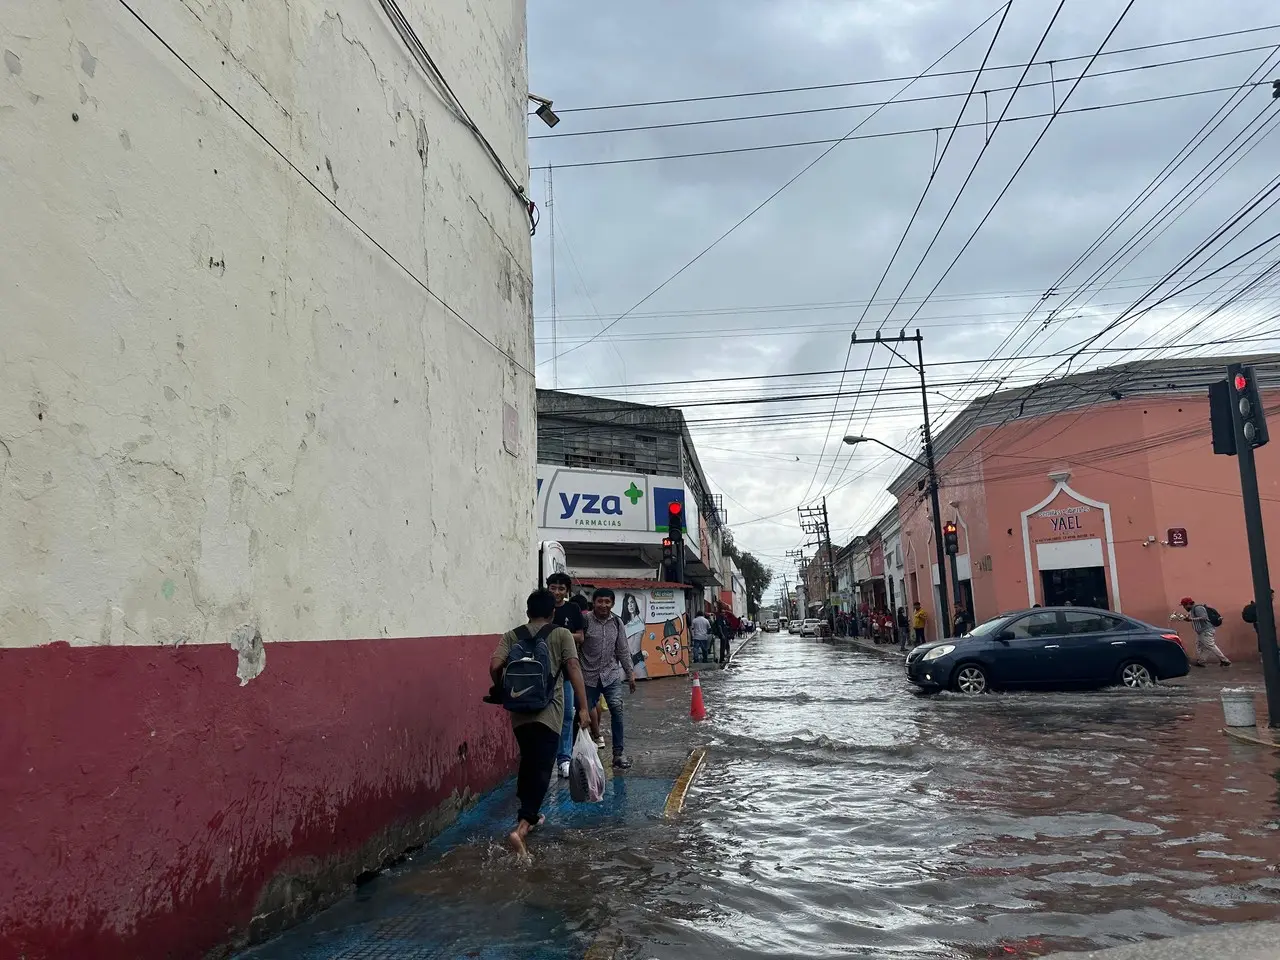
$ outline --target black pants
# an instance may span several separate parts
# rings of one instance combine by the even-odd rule
[[[726,637],[722,637],[720,640],[720,663],[727,663],[730,656],[730,640]]]
[[[517,795],[520,806],[518,818],[533,826],[537,826],[541,806],[547,794],[559,745],[560,733],[538,722],[529,722],[513,729],[520,751],[520,759],[517,778]]]

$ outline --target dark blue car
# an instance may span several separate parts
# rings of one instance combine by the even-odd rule
[[[1097,686],[1117,684],[1135,688],[1151,686],[1160,680],[1185,676],[1189,671],[1188,658],[1177,633],[1105,610],[1070,606],[1037,608],[1002,615],[978,626],[963,637],[922,645],[909,652],[906,665],[907,679],[925,690],[949,689],[975,695],[993,688],[1056,686]]]

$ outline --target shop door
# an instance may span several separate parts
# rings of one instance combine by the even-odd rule
[[[1041,571],[1044,605],[1049,607],[1068,605],[1109,609],[1108,594],[1104,568],[1100,566]]]

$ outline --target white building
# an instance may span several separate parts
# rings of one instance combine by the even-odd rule
[[[0,322],[0,634],[9,679],[7,736],[22,747],[24,776],[0,788],[10,893],[0,905],[0,956],[58,956],[73,943],[118,956],[200,956],[273,931],[444,823],[463,798],[505,778],[515,755],[506,718],[480,703],[495,635],[523,617],[523,587],[533,579],[534,393],[527,161],[525,12],[522,0],[441,0],[400,4],[440,73],[423,64],[378,4],[33,1],[7,3],[0,24],[0,287],[5,293]]]

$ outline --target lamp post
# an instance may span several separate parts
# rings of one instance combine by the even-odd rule
[[[939,640],[950,633],[950,613],[945,582],[946,558],[943,540],[938,480],[930,436],[926,433],[924,462],[873,437],[849,435],[843,438],[844,444],[855,445],[865,442],[872,442],[922,467],[927,470],[932,512],[932,520],[939,580],[938,597],[940,623],[938,635]],[[955,586],[958,591],[958,582]]]

